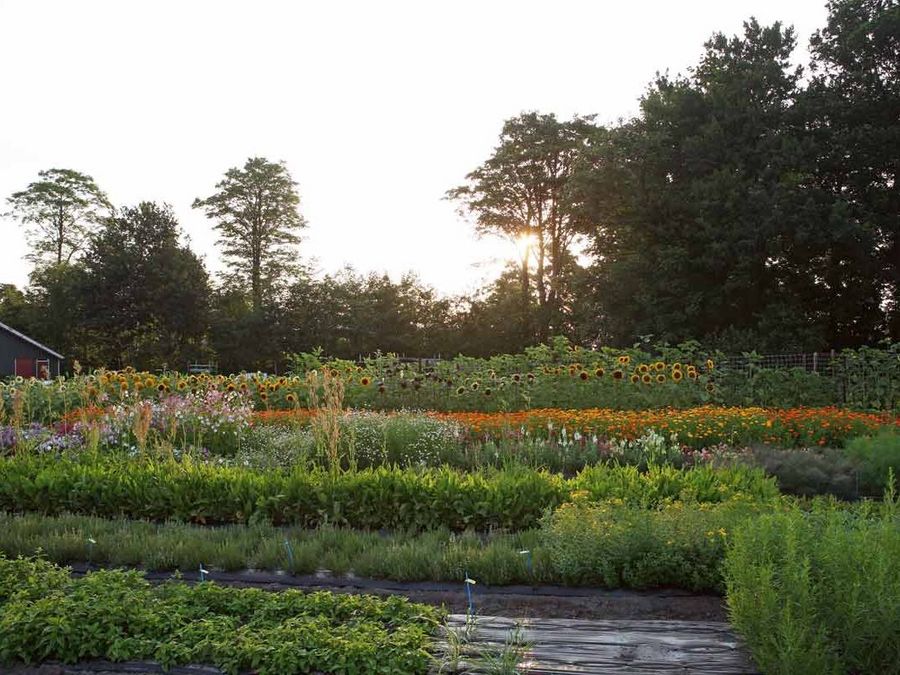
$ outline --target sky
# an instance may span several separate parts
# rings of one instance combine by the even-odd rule
[[[221,269],[211,222],[190,206],[195,197],[208,197],[223,173],[254,155],[285,162],[298,185],[302,214],[309,223],[299,253],[326,274],[349,264],[361,271],[386,271],[395,279],[409,270],[446,295],[470,291],[497,274],[504,261],[518,256],[513,242],[475,238],[472,226],[443,195],[492,154],[504,119],[532,109],[564,118],[593,113],[602,124],[635,116],[640,97],[657,71],[683,72],[699,60],[703,42],[714,32],[736,33],[751,15],[766,23],[779,20],[796,28],[799,40],[796,62],[807,62],[807,37],[825,22],[824,0],[509,0],[381,1],[71,0],[0,0],[0,214],[8,195],[27,186],[45,168],[72,168],[91,175],[117,206],[148,200],[171,204],[193,248],[214,274]],[[26,284],[29,268],[23,229],[14,221],[0,217],[0,283]]]

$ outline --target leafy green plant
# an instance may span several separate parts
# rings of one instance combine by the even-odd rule
[[[405,599],[289,591],[274,593],[252,589],[225,588],[209,582],[190,587],[176,581],[153,587],[138,572],[96,571],[76,580],[55,566],[29,559],[0,560],[0,664],[37,663],[50,659],[71,663],[91,659],[158,661],[165,667],[198,662],[215,665],[230,673],[252,670],[263,675],[328,672],[406,674],[427,672],[432,634],[441,616],[434,608],[408,603]]]
[[[760,669],[771,675],[817,675],[821,673],[876,673],[888,675],[900,672],[900,579],[895,570],[900,554],[900,524],[893,493],[889,492],[879,508],[867,502],[854,509],[835,509],[824,502],[810,513],[794,510],[767,514],[748,520],[734,532],[733,541],[726,558],[727,599],[733,624],[746,640]]]

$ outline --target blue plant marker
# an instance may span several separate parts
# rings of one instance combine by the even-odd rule
[[[206,576],[209,572],[203,568],[202,562],[199,567],[199,574],[200,582],[204,582],[206,580]]]
[[[475,612],[474,608],[472,588],[477,582],[469,577],[467,571],[465,573],[465,585],[467,597],[468,607],[468,614],[473,617]]]
[[[286,551],[288,559],[288,569],[291,574],[295,573],[294,572],[294,559],[293,554],[292,547],[287,537],[284,541],[284,544]]]
[[[530,550],[521,550],[518,554],[526,556],[526,567],[528,571],[529,575],[533,577],[533,563],[532,554]]]

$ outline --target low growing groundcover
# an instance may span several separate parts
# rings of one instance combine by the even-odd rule
[[[284,675],[307,673],[408,675],[427,672],[432,659],[428,649],[441,617],[438,610],[397,597],[379,598],[323,592],[306,593],[291,590],[275,593],[260,590],[222,587],[208,581],[191,587],[178,581],[153,586],[135,571],[98,571],[76,579],[66,570],[41,559],[10,559],[0,556],[0,664],[37,663],[53,660],[72,663],[94,659],[159,661],[164,667],[193,663],[213,664],[232,674],[251,670],[263,675]]]

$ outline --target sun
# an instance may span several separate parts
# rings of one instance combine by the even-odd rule
[[[532,251],[537,244],[537,239],[534,234],[528,233],[524,233],[515,238],[515,242],[520,259],[524,260],[530,256]]]

